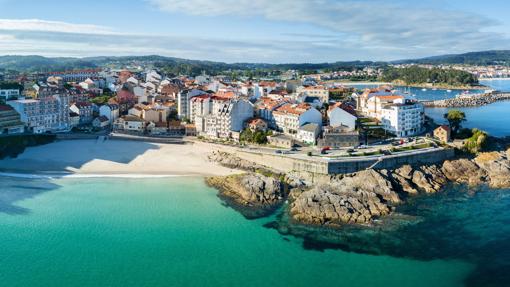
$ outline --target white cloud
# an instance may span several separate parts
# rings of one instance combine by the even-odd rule
[[[52,32],[69,33],[92,34],[112,34],[115,32],[110,28],[96,25],[84,24],[76,24],[64,22],[56,21],[51,21],[36,19],[0,19],[0,31],[4,30],[11,31],[39,31]]]
[[[439,8],[416,7],[412,1],[407,2],[369,0],[347,1],[323,0],[217,0],[213,1],[205,0],[147,0],[164,11],[176,13],[186,13],[190,15],[211,16],[225,16],[262,17],[269,21],[300,23],[308,24],[318,27],[319,32],[326,30],[331,33],[336,33],[343,36],[347,35],[351,41],[355,41],[360,49],[381,48],[381,58],[399,56],[383,53],[389,48],[388,52],[397,49],[406,49],[413,55],[428,55],[438,53],[442,51],[459,52],[474,50],[488,49],[499,43],[508,44],[508,36],[486,30],[500,24],[496,21],[483,16],[459,11],[447,10]]]

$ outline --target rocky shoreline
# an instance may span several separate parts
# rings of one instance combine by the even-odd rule
[[[255,165],[239,158],[232,154],[221,152],[215,152],[208,158],[222,165],[248,171],[236,180],[229,178],[208,178],[206,182],[220,190],[220,196],[237,206],[241,206],[252,211],[261,210],[259,217],[270,213],[288,198],[288,205],[285,211],[291,224],[298,224],[332,228],[340,228],[348,224],[356,224],[370,225],[376,220],[392,214],[398,205],[405,204],[407,198],[421,194],[429,194],[438,192],[446,185],[452,183],[473,186],[486,184],[492,188],[510,188],[510,149],[505,151],[481,153],[473,159],[463,158],[449,160],[437,165],[414,166],[406,165],[394,170],[365,170],[357,173],[315,177],[312,182],[307,176],[288,174],[284,175],[272,172],[269,168]]]

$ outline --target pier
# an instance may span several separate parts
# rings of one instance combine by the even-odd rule
[[[505,93],[496,91],[491,93],[478,94],[466,96],[456,98],[439,100],[429,101],[419,101],[426,107],[439,107],[443,108],[466,107],[475,107],[487,105],[499,101],[510,100],[510,93]]]

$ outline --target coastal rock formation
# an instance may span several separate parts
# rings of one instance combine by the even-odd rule
[[[442,170],[443,174],[451,181],[455,183],[462,183],[470,185],[470,186],[479,185],[485,182],[486,172],[482,169],[474,162],[470,160],[466,159],[457,159],[459,160],[447,161],[443,162]]]
[[[293,219],[299,222],[308,224],[329,225],[337,226],[343,223],[365,223],[369,222],[374,218],[391,213],[392,205],[402,202],[399,196],[394,190],[392,184],[386,177],[383,172],[378,172],[374,170],[366,170],[358,173],[333,178],[329,184],[324,184],[314,187],[295,196],[290,208],[290,213]]]
[[[472,160],[464,158],[446,161],[441,165],[425,165],[416,167],[406,165],[394,170],[366,170],[351,174],[325,175],[317,175],[314,184],[307,184],[291,173],[287,174],[272,174],[272,176],[265,176],[258,174],[250,174],[226,179],[210,184],[219,188],[221,195],[231,199],[238,205],[264,210],[279,205],[286,195],[280,181],[293,183],[289,186],[292,190],[289,196],[289,205],[288,210],[291,220],[296,223],[337,227],[343,224],[360,224],[369,223],[379,217],[390,214],[396,206],[403,203],[408,196],[424,193],[434,193],[439,191],[450,182],[473,186],[486,183],[495,188],[510,188],[510,150],[503,152],[482,153]],[[218,153],[212,158],[225,165],[250,170],[264,170],[263,174],[268,171],[267,167],[261,167],[226,153]]]
[[[491,153],[482,153],[475,158],[474,162],[484,170],[486,171],[489,185],[494,188],[504,188],[510,186],[510,163],[508,159],[508,150],[507,153],[489,152]]]
[[[266,169],[268,168],[253,163],[253,162],[248,161],[240,158],[231,153],[220,151],[212,151],[208,156],[209,160],[217,163],[223,166],[228,167],[234,169],[238,169],[248,171],[255,171],[258,169]]]
[[[255,173],[247,173],[249,174],[236,175],[224,177],[211,177],[206,179],[207,184],[219,190],[219,196],[247,217],[254,218],[264,216],[280,204],[281,204],[285,196],[285,192],[284,185],[278,180],[274,178]]]
[[[364,223],[368,222],[375,217],[385,215],[390,213],[390,207],[379,197],[375,193],[364,190],[357,190],[345,185],[337,184],[327,184],[317,186],[307,191],[302,192],[292,204],[290,209],[290,213],[293,219],[299,222],[308,224],[321,225],[339,226],[344,223]]]

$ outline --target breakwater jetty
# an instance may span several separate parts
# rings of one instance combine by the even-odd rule
[[[470,95],[465,95],[460,97],[449,99],[438,100],[432,101],[420,101],[426,107],[439,107],[443,108],[466,107],[475,107],[487,105],[499,101],[510,100],[510,93],[493,92],[491,93],[478,94]]]

